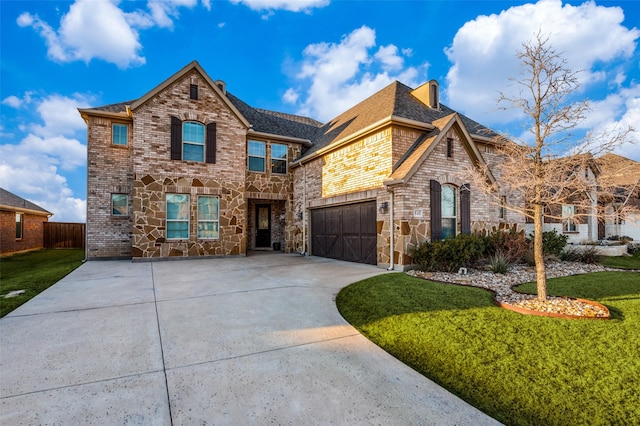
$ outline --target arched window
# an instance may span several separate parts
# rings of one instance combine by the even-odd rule
[[[183,122],[183,160],[204,162],[205,140],[205,126],[196,122]]]
[[[453,237],[456,235],[457,223],[456,200],[456,188],[450,185],[442,185],[441,190],[441,209],[442,231],[442,238]]]

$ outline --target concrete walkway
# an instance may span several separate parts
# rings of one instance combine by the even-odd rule
[[[347,284],[385,272],[375,267],[320,258],[280,254],[259,254],[244,258],[133,263],[128,261],[90,261],[49,289],[0,320],[0,424],[112,425],[239,425],[284,424],[288,425],[419,424],[498,424],[384,352],[347,324],[337,311],[334,300],[338,290]]]

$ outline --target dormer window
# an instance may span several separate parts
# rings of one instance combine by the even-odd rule
[[[191,84],[190,87],[190,99],[194,100],[198,100],[198,86],[195,84]]]

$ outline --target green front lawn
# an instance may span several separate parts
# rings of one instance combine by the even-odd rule
[[[0,317],[5,315],[32,298],[55,283],[81,265],[85,255],[84,250],[80,249],[58,250],[48,249],[3,257],[0,261]],[[26,290],[20,296],[9,298],[3,298],[8,293],[16,290]]]
[[[607,272],[549,280],[549,293],[577,296],[598,301],[609,307],[613,318],[609,320],[566,320],[522,315],[496,307],[492,302],[492,293],[481,289],[431,282],[396,273],[373,277],[342,289],[337,298],[338,308],[345,318],[371,340],[399,359],[489,415],[506,424],[527,425],[614,424],[631,424],[640,422],[640,274],[631,272]]]
[[[612,268],[625,269],[631,269],[640,270],[640,250],[633,256],[621,256],[611,257],[609,256],[601,258],[600,263],[604,266]]]

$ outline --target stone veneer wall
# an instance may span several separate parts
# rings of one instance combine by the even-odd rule
[[[134,111],[133,161],[134,181],[134,205],[133,258],[145,258],[179,256],[237,255],[246,253],[246,191],[245,187],[246,153],[246,127],[216,92],[197,71],[193,70],[164,89]],[[170,159],[171,116],[176,116],[185,121],[196,121],[205,125],[216,121],[216,164]],[[186,240],[165,240],[166,193],[191,194],[191,221],[190,238]],[[220,195],[220,240],[198,240],[196,231],[197,195]],[[190,83],[199,87],[197,100],[190,99]]]
[[[131,257],[132,238],[132,196],[133,176],[131,155],[132,151],[132,129],[130,121],[91,116],[88,123],[88,171],[87,194],[87,258],[126,258]],[[113,216],[111,210],[111,193],[129,194],[129,215],[125,217]],[[112,125],[115,123],[128,125],[128,146],[112,145]]]
[[[246,244],[245,231],[246,227],[245,214],[246,208],[244,182],[220,182],[214,179],[206,179],[175,177],[167,177],[146,175],[134,181],[134,206],[135,216],[133,250],[133,258],[240,255],[246,253]],[[190,194],[190,238],[181,240],[167,240],[165,232],[166,228],[166,193]],[[220,238],[215,240],[197,239],[197,199],[198,195],[214,195],[220,198],[220,211],[219,220]]]

